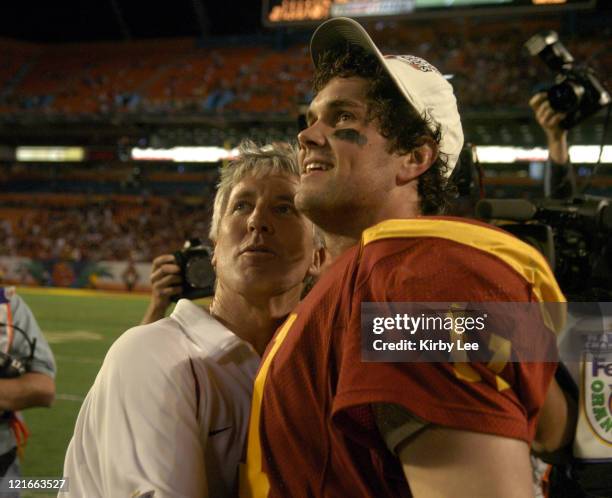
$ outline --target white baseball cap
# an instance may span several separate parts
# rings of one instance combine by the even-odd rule
[[[432,65],[419,57],[408,55],[393,55],[383,56],[363,27],[351,18],[338,17],[325,22],[318,27],[311,38],[310,51],[315,67],[319,64],[320,55],[325,51],[348,44],[360,46],[368,53],[375,55],[399,89],[416,111],[427,118],[433,132],[439,125],[441,129],[440,151],[448,157],[447,177],[451,174],[456,164],[463,145],[464,137],[456,100],[452,87],[440,72]]]

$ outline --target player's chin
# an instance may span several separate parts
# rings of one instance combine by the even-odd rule
[[[304,185],[299,188],[295,195],[294,200],[295,205],[296,209],[307,216],[309,211],[312,206],[314,193],[311,189]]]

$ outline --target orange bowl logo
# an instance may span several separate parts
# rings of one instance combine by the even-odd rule
[[[584,363],[583,394],[582,396],[584,403],[585,414],[593,435],[598,439],[608,444],[612,444],[612,363],[611,358],[601,355],[595,355]]]

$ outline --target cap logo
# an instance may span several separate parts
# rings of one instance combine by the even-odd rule
[[[409,55],[388,55],[384,58],[393,58],[402,60],[406,62],[416,69],[425,72],[435,72],[441,74],[438,69],[425,60],[415,56]]]

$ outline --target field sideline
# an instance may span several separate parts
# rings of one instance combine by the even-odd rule
[[[64,289],[23,288],[16,289],[31,308],[52,348],[57,362],[56,401],[50,409],[41,408],[29,409],[23,412],[31,434],[25,452],[25,457],[22,463],[22,476],[27,477],[62,477],[63,460],[66,448],[72,433],[81,402],[92,384],[109,347],[121,333],[140,322],[148,301],[148,295]],[[43,498],[43,493],[36,493],[31,496]]]

